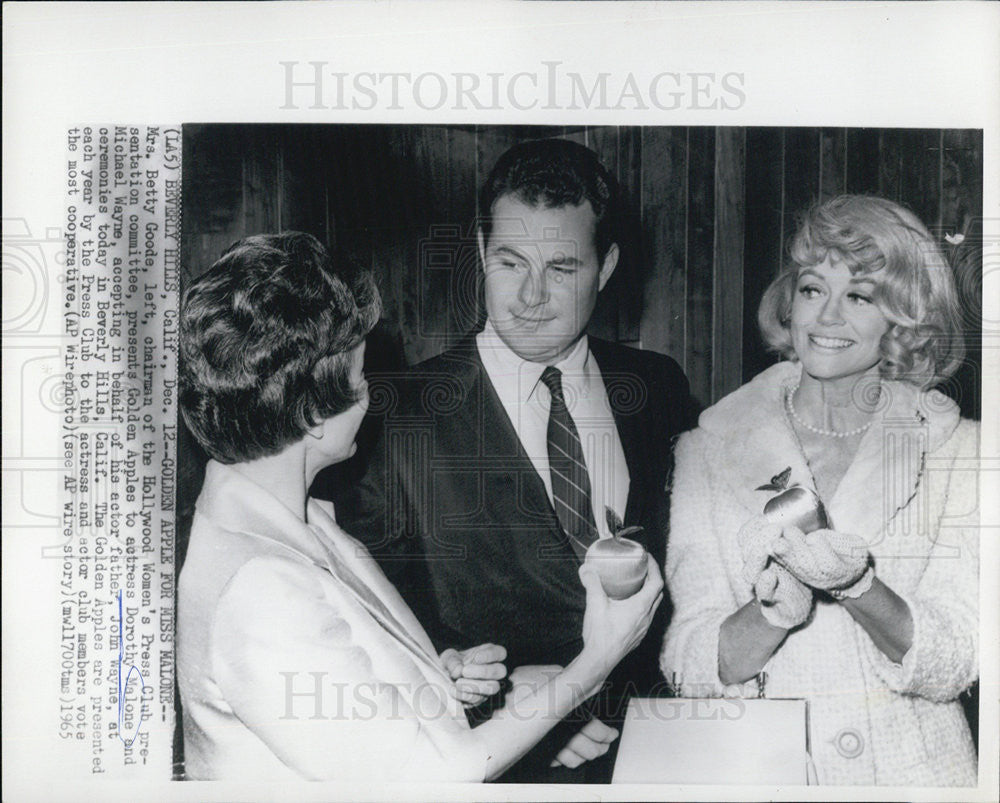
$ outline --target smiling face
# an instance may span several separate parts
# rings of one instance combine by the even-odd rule
[[[577,206],[549,208],[526,204],[511,195],[502,195],[492,206],[493,223],[488,243],[479,235],[480,250],[485,270],[485,301],[490,321],[504,343],[524,360],[553,365],[570,351],[587,326],[599,293],[613,273],[618,257],[618,245],[612,245],[603,259],[599,258],[595,243],[596,217],[588,200]]]
[[[834,380],[860,376],[879,364],[881,357],[880,347],[882,336],[889,330],[889,322],[873,300],[875,282],[863,272],[853,275],[843,263],[828,258],[814,266],[800,268],[793,296],[790,324],[790,331],[793,348],[806,373],[818,380]]]

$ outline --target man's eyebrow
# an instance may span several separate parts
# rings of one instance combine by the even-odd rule
[[[558,255],[547,261],[546,266],[577,267],[582,264],[581,260],[573,256],[567,255]]]
[[[505,254],[513,256],[523,260],[527,258],[521,250],[509,245],[498,245],[489,248],[488,251],[497,254]]]

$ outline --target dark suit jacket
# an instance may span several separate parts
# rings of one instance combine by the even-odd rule
[[[393,377],[370,376],[371,412],[379,432],[361,481],[339,486],[321,473],[312,494],[334,500],[339,525],[366,545],[418,615],[439,648],[493,642],[507,647],[509,668],[525,664],[566,664],[580,652],[585,595],[577,574],[579,562],[561,530],[542,481],[527,457],[479,358],[474,339]],[[665,555],[668,503],[665,488],[672,462],[671,450],[673,438],[696,421],[687,381],[680,367],[667,356],[588,338],[606,387],[631,478],[624,523],[645,526],[646,546],[662,567]],[[601,717],[612,722],[625,712],[621,702],[633,693],[649,694],[659,683],[658,654],[669,615],[664,601],[645,641],[623,661],[612,677],[613,687],[596,703]],[[554,734],[548,758],[563,744],[569,735]],[[538,768],[547,766],[546,749],[535,750]]]

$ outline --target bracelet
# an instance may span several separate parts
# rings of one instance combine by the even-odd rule
[[[827,593],[835,600],[842,601],[849,598],[854,599],[858,598],[868,591],[872,586],[875,575],[874,569],[869,565],[859,579],[852,584],[840,589],[829,589]]]

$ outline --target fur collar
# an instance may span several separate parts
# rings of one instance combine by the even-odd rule
[[[894,522],[897,514],[914,496],[926,466],[927,454],[936,450],[950,437],[959,423],[958,405],[936,390],[924,391],[904,382],[883,381],[875,419],[861,440],[857,454],[831,500],[824,500],[834,528],[871,539]],[[814,488],[813,478],[784,409],[785,394],[800,381],[801,365],[784,361],[762,372],[754,379],[704,412],[698,421],[701,429],[723,441],[723,452],[727,457],[726,475],[736,498],[753,513],[760,512],[771,493],[754,490],[787,467],[792,469],[790,482]]]

